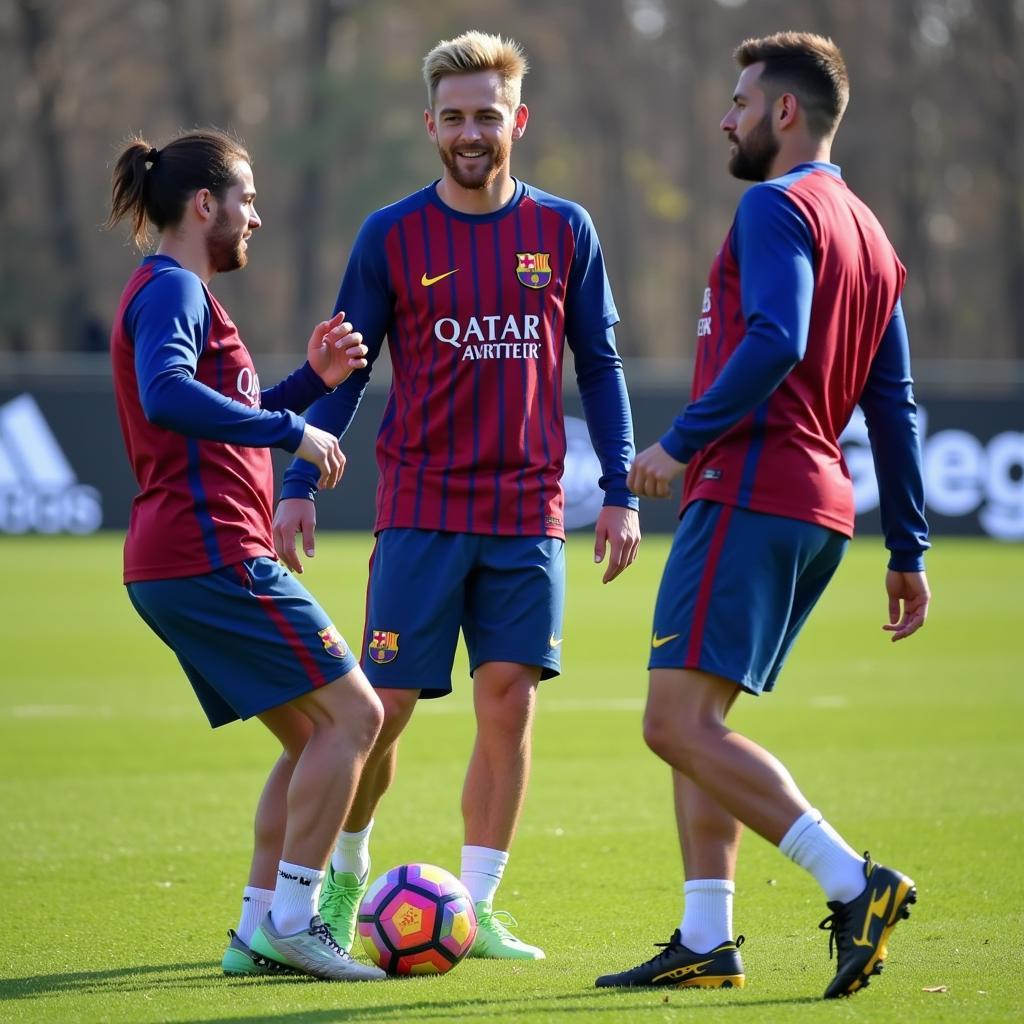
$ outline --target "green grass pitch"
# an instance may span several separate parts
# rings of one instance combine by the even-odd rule
[[[647,958],[677,923],[682,894],[667,770],[646,751],[640,733],[650,613],[668,539],[646,539],[639,563],[613,584],[602,588],[586,536],[572,538],[563,676],[540,689],[531,790],[498,905],[515,913],[523,938],[544,945],[549,959],[529,965],[469,960],[447,976],[356,986],[285,979],[225,979],[218,970],[226,928],[234,926],[248,861],[252,807],[275,748],[257,724],[210,731],[175,661],[134,615],[120,585],[120,537],[4,539],[0,543],[6,569],[0,642],[0,1020],[315,1024],[400,1021],[633,1022],[1005,1021],[1024,1018],[1022,838],[1024,831],[1024,547],[941,539],[928,561],[935,605],[925,632],[894,646],[882,632],[884,554],[877,538],[858,540],[800,640],[774,696],[739,701],[733,722],[783,757],[809,797],[858,848],[913,875],[921,896],[911,918],[895,931],[885,974],[852,1000],[824,1004],[819,998],[832,972],[819,922],[827,911],[813,882],[754,834],[744,838],[735,908],[748,980],[744,990],[598,992],[593,978]],[[453,696],[420,708],[403,742],[398,778],[376,819],[373,875],[405,860],[431,861],[457,871],[461,832],[458,797],[473,732],[469,683],[460,659]],[[352,642],[359,636],[369,541],[365,536],[325,535],[304,579]]]

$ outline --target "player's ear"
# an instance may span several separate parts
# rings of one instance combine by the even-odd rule
[[[520,104],[514,112],[513,116],[514,122],[512,134],[513,141],[521,138],[525,131],[529,116],[529,111],[525,104]]]
[[[799,103],[794,93],[783,93],[775,102],[775,119],[777,127],[782,128],[791,127],[795,120],[799,109]]]
[[[205,188],[199,190],[194,194],[193,203],[195,211],[200,220],[206,220],[212,215],[213,207],[213,196],[210,190]]]
[[[424,110],[424,121],[426,130],[429,136],[436,141],[436,125],[432,110],[428,108]]]

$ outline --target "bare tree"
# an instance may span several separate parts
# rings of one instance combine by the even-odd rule
[[[103,331],[91,305],[86,262],[83,258],[79,224],[73,204],[73,176],[70,172],[70,160],[65,132],[58,115],[62,62],[55,51],[50,12],[43,0],[15,0],[26,64],[36,81],[39,97],[37,115],[29,124],[40,159],[41,176],[51,232],[49,242],[53,251],[53,265],[63,268],[61,274],[52,276],[47,287],[57,287],[58,334],[71,347],[98,348],[102,343]]]

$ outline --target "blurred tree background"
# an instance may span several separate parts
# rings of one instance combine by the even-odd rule
[[[239,133],[252,151],[263,227],[255,239],[247,272],[218,278],[216,286],[254,352],[293,354],[303,345],[313,322],[330,312],[351,243],[364,216],[436,178],[440,162],[423,129],[422,55],[437,41],[473,27],[521,40],[533,67],[523,86],[531,125],[512,155],[515,175],[586,205],[598,226],[623,323],[618,331],[623,354],[668,360],[691,357],[706,270],[729,225],[742,185],[726,174],[727,146],[718,127],[737,79],[731,51],[746,36],[795,27],[829,34],[843,47],[852,77],[852,100],[833,153],[850,185],[875,209],[910,271],[905,300],[915,353],[943,364],[1001,377],[1024,358],[1024,0],[431,0],[0,0],[0,87],[3,127],[0,160],[0,349],[32,353],[104,350],[118,294],[137,257],[120,235],[105,234],[110,169],[125,135],[134,130],[160,146],[179,129],[213,123]]]

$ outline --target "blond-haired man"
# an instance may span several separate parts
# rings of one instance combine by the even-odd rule
[[[375,809],[394,775],[398,738],[419,700],[449,694],[453,659],[460,629],[469,653],[477,731],[462,797],[465,831],[461,875],[475,902],[480,925],[473,955],[538,960],[544,951],[514,937],[492,908],[524,800],[530,768],[530,736],[538,683],[560,673],[564,576],[564,499],[560,481],[566,446],[561,391],[564,343],[573,351],[583,408],[601,464],[605,502],[595,529],[595,562],[611,552],[603,580],[608,583],[633,561],[639,541],[637,502],[625,485],[633,450],[631,419],[613,328],[618,319],[593,223],[584,208],[516,180],[509,169],[512,147],[525,134],[529,113],[520,96],[526,61],[518,43],[470,31],[434,47],[423,61],[428,100],[424,124],[443,162],[440,180],[367,218],[354,246],[337,300],[365,337],[371,366],[387,336],[393,369],[392,384],[376,445],[380,479],[362,658],[365,671],[385,706],[385,723],[333,856],[320,908],[342,944],[350,944],[369,867],[368,841]],[[294,539],[301,532],[306,555],[313,554],[315,471],[298,459],[288,470],[275,522],[275,545],[286,564],[301,572]],[[309,411],[309,421],[340,436],[352,419],[370,373],[370,365]]]

